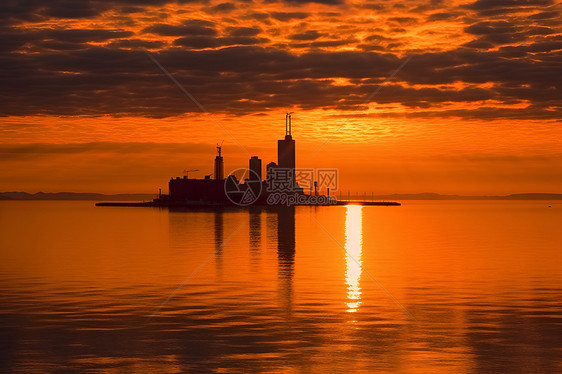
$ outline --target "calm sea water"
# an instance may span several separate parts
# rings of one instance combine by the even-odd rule
[[[406,202],[402,207],[302,207],[272,210],[170,211],[164,209],[95,207],[92,202],[0,202],[0,372],[244,372],[410,372],[429,373],[524,372],[553,373],[562,371],[562,205],[545,202]]]

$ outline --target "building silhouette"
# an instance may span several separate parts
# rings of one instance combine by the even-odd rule
[[[252,156],[249,161],[249,168],[250,172],[249,179],[254,181],[256,180],[261,181],[262,179],[262,160],[256,156]]]
[[[222,143],[220,147],[217,143],[217,152],[218,154],[215,159],[214,164],[214,172],[215,180],[219,180],[220,181],[224,180],[224,163],[222,155]]]
[[[295,141],[292,137],[291,132],[292,132],[291,125],[291,113],[286,113],[286,125],[285,138],[278,141],[278,167],[281,168],[290,169],[294,186],[295,177],[294,172],[296,163],[295,150]]]
[[[271,162],[267,164],[266,169],[266,176],[267,180],[272,180],[270,179],[274,178],[274,170],[277,166],[278,165],[274,162]]]
[[[249,160],[249,168],[250,172],[248,178],[243,181],[238,181],[235,175],[224,176],[224,160],[222,154],[222,144],[216,146],[217,154],[214,160],[214,179],[209,174],[203,179],[188,178],[188,176],[171,178],[169,182],[169,195],[161,195],[150,204],[158,206],[186,206],[247,205],[246,201],[251,200],[251,204],[266,205],[269,195],[266,186],[271,177],[275,178],[273,170],[278,170],[282,168],[289,171],[292,190],[288,192],[304,194],[302,190],[296,183],[295,174],[295,141],[292,137],[291,113],[287,113],[285,119],[285,138],[278,141],[278,163],[272,162],[266,166],[267,181],[263,181],[262,166],[262,160],[257,156],[252,156]]]
[[[97,206],[135,206],[182,207],[226,206],[271,205],[346,205],[331,198],[328,188],[328,196],[319,195],[318,182],[314,180],[314,199],[307,198],[303,190],[297,182],[296,155],[295,141],[292,137],[291,113],[286,113],[285,122],[285,138],[278,140],[278,161],[268,163],[266,167],[266,181],[263,180],[262,167],[262,160],[257,156],[252,156],[249,160],[249,177],[240,182],[232,171],[225,179],[224,172],[224,160],[222,154],[222,145],[216,144],[217,154],[214,161],[214,173],[206,175],[204,179],[189,178],[187,173],[199,170],[186,170],[186,176],[171,178],[169,182],[169,194],[163,194],[159,193],[157,198],[150,202],[124,203],[114,203],[104,202],[96,203]],[[400,206],[397,202],[368,202],[362,201],[362,205],[369,205]],[[308,184],[301,173],[298,178]],[[312,187],[309,194],[312,195]]]

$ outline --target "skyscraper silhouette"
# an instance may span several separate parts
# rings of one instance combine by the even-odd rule
[[[292,138],[291,131],[292,133],[291,124],[291,113],[286,113],[286,131],[285,138],[281,140],[278,140],[278,166],[282,168],[289,168],[294,170],[295,166],[295,142]]]
[[[221,155],[222,149],[222,144],[220,147],[217,143],[217,152],[218,154],[215,159],[214,167],[214,171],[215,179],[218,180],[224,180],[224,164],[222,154]]]
[[[261,181],[262,179],[262,160],[256,156],[252,156],[249,161],[249,166],[250,172],[249,179],[252,180],[256,180]]]
[[[278,167],[292,170],[293,183],[295,179],[294,173],[295,167],[295,142],[292,138],[291,131],[291,113],[286,113],[286,131],[285,138],[281,140],[278,140]]]

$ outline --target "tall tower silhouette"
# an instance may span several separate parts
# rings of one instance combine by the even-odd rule
[[[261,181],[262,179],[262,160],[256,156],[252,156],[249,161],[249,168],[250,172],[249,179],[252,180],[257,180]]]
[[[222,142],[220,146],[217,142],[217,152],[218,154],[215,159],[214,166],[214,171],[215,179],[218,180],[224,180],[224,165],[223,158],[221,154],[222,150]]]
[[[286,131],[285,138],[281,140],[278,140],[278,167],[283,168],[292,169],[293,181],[295,180],[294,172],[295,166],[295,142],[292,137],[291,132],[291,116],[292,112],[286,114]]]

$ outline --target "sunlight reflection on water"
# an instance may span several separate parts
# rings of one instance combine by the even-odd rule
[[[361,292],[360,281],[362,269],[361,268],[362,261],[361,257],[362,253],[362,206],[356,205],[351,205],[346,207],[345,238],[346,262],[346,282],[348,290],[347,295],[347,312],[356,312],[361,302]]]

